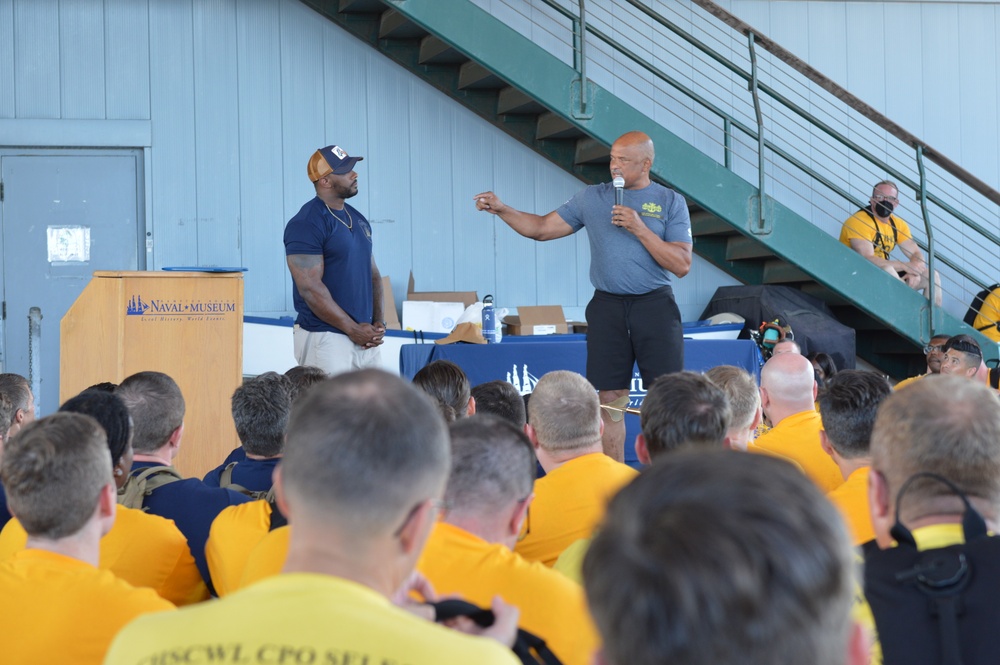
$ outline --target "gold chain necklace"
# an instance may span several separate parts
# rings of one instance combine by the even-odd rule
[[[350,223],[344,221],[335,214],[328,204],[325,204],[328,210],[332,216],[345,226],[348,230],[352,230],[353,226],[353,219],[348,211],[345,205],[344,211],[347,215]]]

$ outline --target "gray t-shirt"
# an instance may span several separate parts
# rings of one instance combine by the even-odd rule
[[[556,213],[576,231],[586,226],[591,249],[590,279],[596,289],[619,295],[640,295],[670,284],[672,274],[657,263],[635,235],[625,229],[614,226],[611,220],[611,210],[615,201],[615,191],[611,182],[589,186],[575,195],[558,209]],[[636,210],[645,224],[660,238],[669,242],[692,242],[689,213],[683,196],[657,183],[652,183],[642,190],[624,190],[624,204]]]

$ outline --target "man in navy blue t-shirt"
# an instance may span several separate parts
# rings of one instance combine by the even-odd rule
[[[373,258],[371,227],[363,215],[345,201],[358,193],[357,174],[353,169],[361,157],[351,157],[338,145],[318,149],[308,161],[307,174],[317,193],[287,224],[284,235],[287,262],[293,281],[293,302],[298,315],[294,329],[295,356],[298,364],[316,366],[331,374],[380,365],[380,344],[385,334],[381,276]]]
[[[564,237],[586,227],[591,249],[591,279],[596,291],[587,308],[587,378],[598,389],[602,405],[628,395],[632,379],[633,365],[637,363],[644,384],[648,387],[657,376],[683,369],[683,329],[671,286],[671,274],[681,278],[689,272],[692,259],[692,242],[688,209],[683,196],[650,180],[650,171],[655,155],[651,138],[642,132],[628,132],[614,141],[610,156],[611,178],[621,178],[622,205],[616,205],[616,188],[610,183],[589,186],[554,211],[544,215],[521,212],[505,204],[491,191],[475,195],[476,208],[496,215],[522,236],[542,241]],[[625,422],[615,422],[605,414],[604,453],[621,462],[624,457]]]
[[[163,469],[165,473],[157,473],[162,483],[141,499],[141,508],[149,513],[173,520],[177,527],[186,538],[193,557],[209,589],[213,591],[205,555],[205,546],[212,521],[225,507],[250,501],[250,497],[231,490],[209,486],[197,478],[181,478],[171,465],[180,448],[186,404],[179,388],[171,377],[160,372],[146,371],[128,376],[115,392],[126,405],[133,420],[133,441],[134,459],[130,475],[130,483],[148,469]],[[126,484],[119,497],[121,503],[128,488]]]

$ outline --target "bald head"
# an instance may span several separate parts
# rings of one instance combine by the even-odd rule
[[[612,149],[616,147],[639,150],[643,157],[647,158],[652,162],[655,156],[653,140],[646,134],[639,131],[632,131],[624,134],[616,140]]]
[[[784,417],[780,414],[789,415],[814,408],[815,390],[815,375],[811,362],[804,356],[793,353],[785,353],[772,356],[764,366],[761,372],[762,406],[773,424]],[[779,413],[777,420],[772,414]]]

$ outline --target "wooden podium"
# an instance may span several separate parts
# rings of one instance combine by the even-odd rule
[[[180,452],[174,463],[183,475],[200,477],[219,464],[239,442],[231,417],[231,395],[242,381],[243,273],[98,271],[61,321],[60,404],[96,382],[118,382],[139,371],[158,371],[170,375],[179,385],[186,403],[185,427]]]

